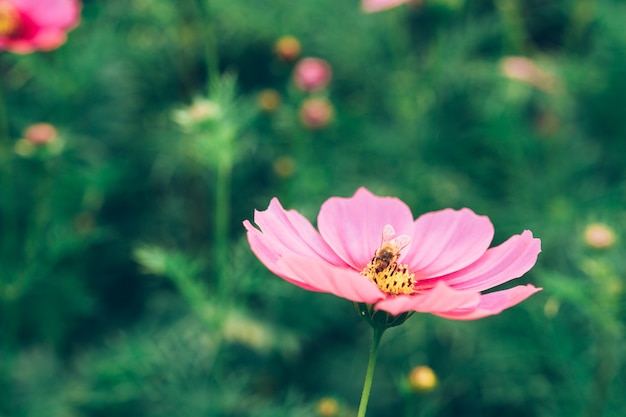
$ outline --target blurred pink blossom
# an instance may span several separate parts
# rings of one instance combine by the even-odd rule
[[[508,78],[517,80],[549,93],[555,91],[557,79],[553,74],[541,68],[532,60],[526,57],[520,56],[510,56],[503,58],[500,62],[500,70],[503,75]]]
[[[327,61],[319,58],[309,58],[311,57],[302,59],[298,62],[294,70],[294,82],[302,91],[317,91],[326,87],[330,82],[332,75],[331,68]]]
[[[616,235],[613,229],[603,223],[591,223],[585,228],[584,235],[584,242],[590,247],[596,249],[606,249],[612,247],[616,241]]]
[[[375,310],[382,310],[396,316],[405,312],[424,312],[455,320],[472,320],[495,314],[524,300],[541,289],[530,285],[521,285],[484,294],[482,292],[521,276],[533,267],[540,251],[540,242],[529,230],[513,236],[499,246],[488,248],[494,235],[493,225],[486,216],[480,216],[466,208],[458,210],[448,209],[424,214],[415,220],[408,206],[397,198],[376,196],[363,187],[350,198],[331,197],[321,206],[317,221],[319,232],[298,212],[284,209],[276,198],[272,199],[267,210],[255,212],[254,220],[256,227],[246,220],[244,224],[251,249],[266,267],[285,280],[306,290],[330,293],[355,302],[373,305]]]
[[[415,3],[420,4],[422,0],[362,0],[361,5],[364,12],[370,13],[377,12],[396,7],[402,4],[407,3]]]
[[[332,119],[334,112],[333,105],[327,100],[323,98],[307,98],[302,104],[299,111],[299,116],[302,123],[307,127],[313,129],[320,129],[326,127]]]
[[[24,54],[39,50],[51,50],[57,48],[65,42],[67,32],[72,29],[79,23],[81,4],[76,0],[0,0],[0,49],[20,54]]]
[[[52,125],[48,123],[37,123],[29,126],[24,132],[24,139],[33,145],[38,146],[44,145],[48,144],[52,142],[57,138],[58,134],[56,128]]]

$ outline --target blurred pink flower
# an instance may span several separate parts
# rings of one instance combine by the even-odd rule
[[[39,50],[51,50],[57,48],[65,42],[67,32],[75,27],[79,23],[81,4],[76,0],[0,0],[0,49],[6,50],[20,54],[24,54]]]
[[[23,135],[25,140],[31,144],[36,146],[40,146],[48,144],[56,140],[58,133],[55,127],[48,123],[37,123],[32,125],[31,125],[25,130]]]
[[[302,124],[311,129],[321,129],[327,126],[333,117],[334,111],[333,105],[326,99],[322,98],[307,98],[302,104],[299,111],[299,116]]]
[[[276,198],[272,199],[267,210],[254,212],[255,228],[247,219],[244,224],[251,249],[266,267],[285,280],[306,290],[330,293],[355,302],[373,305],[375,310],[383,310],[395,316],[405,312],[423,312],[458,320],[472,320],[495,314],[522,301],[541,289],[530,285],[522,285],[485,294],[480,293],[525,274],[535,263],[540,250],[540,241],[529,231],[513,236],[498,246],[488,249],[494,234],[493,225],[486,216],[480,216],[466,208],[458,210],[448,209],[427,213],[414,220],[409,207],[397,198],[376,196],[363,187],[350,198],[331,197],[322,205],[317,221],[319,232],[298,212],[284,209]]]
[[[549,72],[541,68],[532,60],[526,57],[520,56],[509,56],[503,58],[500,62],[500,70],[503,75],[508,78],[517,80],[549,93],[554,92],[557,84],[557,78]]]
[[[326,87],[330,82],[332,75],[331,68],[327,61],[317,58],[304,58],[298,62],[294,70],[294,82],[302,91],[317,91]]]
[[[402,4],[407,3],[421,4],[421,0],[362,0],[361,5],[364,12],[370,13],[377,12],[396,7]]]

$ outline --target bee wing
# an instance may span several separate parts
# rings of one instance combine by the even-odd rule
[[[410,237],[407,235],[401,235],[389,241],[389,244],[393,247],[394,251],[396,254],[410,243]]]
[[[395,231],[392,225],[386,224],[383,229],[382,236],[382,241],[381,243],[387,242],[391,240],[395,234]]]
[[[390,225],[388,224],[384,226],[382,234],[382,243],[389,243],[393,249],[394,253],[398,253],[402,249],[407,246],[410,242],[410,237],[407,235],[401,235],[394,238],[395,233],[395,229]]]

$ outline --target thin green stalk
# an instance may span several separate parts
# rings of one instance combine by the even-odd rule
[[[373,334],[372,343],[365,378],[362,394],[358,411],[357,417],[365,417],[367,407],[372,385],[374,372],[377,356],[379,345],[383,334],[386,328],[384,327],[373,326]]]
[[[0,82],[0,137],[1,145],[0,151],[2,151],[2,160],[5,157],[4,152],[10,150],[9,134],[8,129],[8,120],[6,104],[4,98],[4,90]]]
[[[219,161],[217,166],[215,190],[214,235],[214,250],[218,290],[223,293],[227,281],[225,275],[228,256],[229,238],[230,210],[232,159]],[[219,59],[217,47],[217,41],[214,28],[214,21],[209,0],[198,0],[197,5],[200,13],[197,22],[200,26],[200,31],[204,45],[204,57],[207,70],[207,93],[211,97],[212,89],[217,87],[219,82]]]
[[[221,292],[225,290],[227,280],[226,275],[226,268],[228,256],[229,238],[230,210],[231,188],[231,175],[232,167],[229,161],[220,162],[217,171],[217,175],[215,187],[214,238],[215,260],[217,271],[218,288]]]
[[[219,57],[217,47],[217,40],[214,28],[214,20],[211,13],[210,0],[198,0],[198,6],[200,10],[200,16],[199,23],[201,26],[200,31],[204,45],[205,62],[207,67],[207,84],[209,88],[217,82],[219,78]]]
[[[528,35],[525,28],[520,2],[517,0],[494,0],[495,5],[502,19],[505,30],[506,40],[510,48],[510,52],[523,54],[528,52]]]
[[[12,151],[12,144],[10,137],[7,109],[5,98],[4,89],[0,82],[0,203],[4,207],[0,209],[0,255],[4,255],[6,260],[12,260],[16,254],[11,253],[18,241],[16,229],[17,225],[16,213],[14,201],[14,187]],[[6,274],[10,269],[5,263],[3,274]],[[2,281],[2,274],[0,274],[0,282],[9,279],[5,276]]]
[[[593,22],[596,17],[595,1],[589,0],[577,0],[571,10],[570,18],[564,36],[566,46],[570,48],[575,48],[580,45],[580,43],[586,31]]]
[[[616,342],[612,336],[606,333],[600,336],[597,342],[597,360],[591,394],[586,415],[590,417],[599,417],[603,415],[609,393],[610,385],[615,373],[615,355],[613,345]]]
[[[3,258],[5,263],[13,257],[12,249],[15,224],[13,202],[13,182],[12,175],[11,144],[8,125],[8,119],[3,87],[0,82],[0,197],[4,210],[0,209],[0,258]],[[4,264],[0,276],[0,309],[2,316],[0,320],[0,332],[3,336],[0,350],[8,351],[12,348],[17,320],[13,299],[11,295],[10,274],[13,269],[11,265]]]

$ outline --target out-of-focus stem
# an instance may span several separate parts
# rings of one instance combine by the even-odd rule
[[[523,54],[527,52],[528,44],[527,46],[528,37],[525,29],[519,2],[516,0],[494,0],[494,3],[502,19],[506,32],[506,36],[512,53],[519,53]]]
[[[201,27],[201,37],[204,44],[205,63],[207,67],[207,83],[209,88],[217,82],[219,78],[219,56],[217,48],[217,42],[214,25],[214,20],[211,11],[210,0],[198,0],[198,6],[200,10],[200,16],[199,23]]]
[[[610,384],[614,376],[615,358],[615,351],[614,347],[616,340],[607,332],[605,331],[597,340],[597,351],[596,355],[597,359],[596,367],[594,375],[594,379],[592,382],[591,395],[586,415],[588,417],[601,417],[603,414],[608,395]]]
[[[16,325],[17,324],[13,299],[10,273],[13,269],[11,265],[7,265],[7,260],[12,259],[11,246],[15,243],[13,238],[16,225],[14,221],[13,188],[11,148],[7,111],[2,83],[0,82],[0,202],[4,208],[0,210],[0,259],[4,259],[4,264],[0,270],[0,315],[0,330],[1,338],[0,350],[9,351],[13,344]]]
[[[593,21],[595,17],[595,2],[591,0],[578,0],[572,8],[572,11],[565,34],[565,42],[567,47],[574,47],[578,45],[585,31]]]
[[[226,267],[228,259],[229,237],[230,211],[231,187],[231,175],[232,167],[230,161],[220,161],[217,170],[217,175],[215,187],[214,237],[214,247],[215,261],[219,292],[225,291],[227,280],[227,271]]]
[[[6,105],[4,98],[4,90],[2,85],[0,82],[0,139],[1,143],[0,148],[0,152],[2,152],[0,155],[0,160],[4,161],[9,154],[4,153],[10,150],[9,136],[8,127],[8,121]]]
[[[4,90],[0,82],[0,204],[2,204],[2,209],[0,209],[0,255],[4,255],[7,260],[13,259],[14,255],[11,251],[16,243],[16,231],[17,225],[14,201],[14,183],[13,172],[12,145],[10,137],[6,104]],[[3,270],[0,274],[0,283],[6,282],[8,278],[2,275],[6,274],[10,268],[5,264],[2,268]]]

